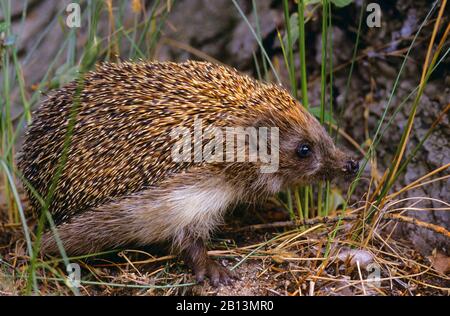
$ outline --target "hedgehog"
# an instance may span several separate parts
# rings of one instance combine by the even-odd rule
[[[26,133],[18,164],[25,180],[31,207],[37,213],[44,211],[36,196],[36,191],[43,199],[49,196],[48,209],[54,221],[57,234],[48,230],[43,234],[41,252],[47,255],[58,255],[57,237],[68,255],[78,255],[133,245],[142,247],[165,242],[190,267],[197,281],[202,282],[208,277],[212,285],[229,284],[236,275],[208,256],[206,244],[214,231],[223,221],[224,213],[240,202],[257,201],[296,185],[303,185],[340,176],[352,176],[358,169],[358,163],[336,146],[319,121],[313,116],[279,84],[258,81],[231,68],[207,62],[189,61],[181,63],[169,62],[123,61],[116,63],[104,63],[72,82],[50,94],[33,113],[33,120]],[[195,157],[192,150],[182,160],[173,158],[181,138],[173,136],[174,129],[184,127],[188,136],[194,135],[195,123],[200,120],[206,126],[201,128],[204,133],[193,143],[203,150],[207,146],[211,128],[230,130],[233,136],[245,138],[242,159],[211,160],[206,157]],[[267,145],[277,157],[277,168],[268,172],[263,171],[264,159],[249,159],[252,133],[242,135],[249,128],[271,128],[270,137],[261,137],[255,148],[259,149]],[[232,144],[226,151],[233,152],[241,149]],[[223,144],[225,140],[215,140],[215,145]]]

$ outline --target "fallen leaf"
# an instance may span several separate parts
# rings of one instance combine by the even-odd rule
[[[450,257],[449,257],[442,253],[435,250],[436,251],[433,251],[432,255],[427,257],[431,262],[433,268],[440,273],[444,274],[448,274],[450,271]]]

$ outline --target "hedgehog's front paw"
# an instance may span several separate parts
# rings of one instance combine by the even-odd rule
[[[224,267],[214,260],[208,258],[204,263],[193,267],[192,268],[196,278],[197,282],[202,283],[207,275],[210,280],[210,284],[215,287],[219,286],[219,284],[229,285],[232,283],[232,279],[236,279],[237,278],[235,273],[231,271]]]
[[[189,242],[182,252],[183,257],[188,266],[191,268],[195,275],[197,282],[201,283],[208,277],[212,286],[216,287],[220,284],[230,285],[233,278],[237,278],[235,274],[208,257],[207,250],[202,239],[197,239]]]

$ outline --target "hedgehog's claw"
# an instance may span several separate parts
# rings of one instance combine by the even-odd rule
[[[230,285],[232,284],[232,279],[236,279],[236,275],[230,270],[222,266],[214,260],[210,259],[207,267],[208,275],[211,285],[215,287],[219,286],[219,284]]]
[[[236,274],[221,265],[214,260],[209,258],[205,247],[202,241],[196,241],[189,246],[184,252],[184,255],[186,262],[194,272],[197,283],[203,283],[206,277],[208,277],[212,286],[216,287],[220,284],[229,285],[232,283],[232,279],[237,279]]]
[[[204,265],[193,267],[194,274],[197,282],[199,283],[203,283],[205,279],[205,276],[209,278],[211,285],[215,287],[219,286],[220,284],[227,285],[232,285],[232,279],[237,279],[236,274],[221,265],[212,259],[207,259]]]

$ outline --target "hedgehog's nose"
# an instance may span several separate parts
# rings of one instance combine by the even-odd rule
[[[345,173],[353,175],[357,173],[359,169],[359,162],[355,160],[351,159],[346,162],[344,167],[343,170]]]

